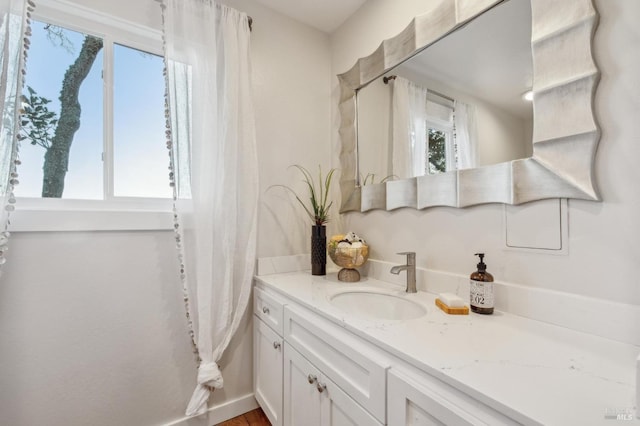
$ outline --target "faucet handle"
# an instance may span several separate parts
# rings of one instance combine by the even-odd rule
[[[407,257],[407,263],[408,265],[412,265],[415,264],[415,260],[416,254],[415,252],[399,252],[398,255],[406,255]]]

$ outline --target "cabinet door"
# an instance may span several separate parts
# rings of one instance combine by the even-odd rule
[[[444,384],[438,385],[434,382],[438,379],[429,379],[419,373],[407,374],[396,369],[392,369],[388,375],[388,408],[388,424],[393,426],[408,425],[416,426],[449,425],[463,426],[476,425],[514,425],[518,423],[492,409]]]
[[[283,340],[268,326],[256,316],[254,316],[254,387],[256,399],[273,426],[282,426],[283,394]]]
[[[324,375],[303,356],[286,342],[284,360],[285,366],[284,405],[285,409],[284,424],[291,426],[383,426],[376,419],[328,378]]]
[[[318,391],[318,379],[320,376],[319,371],[308,361],[286,342],[284,354],[284,425],[289,426],[321,426],[321,401],[322,393]]]
[[[325,376],[321,376],[317,388],[322,393],[321,404],[321,424],[324,426],[383,426],[380,422],[343,391],[338,386]]]
[[[388,379],[388,413],[390,425],[439,426],[452,424],[469,426],[474,424],[472,419],[466,418],[465,413],[456,413],[455,407],[442,398],[426,389],[420,389],[412,383],[390,372]]]

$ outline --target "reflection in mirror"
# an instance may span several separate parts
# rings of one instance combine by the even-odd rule
[[[359,90],[357,94],[358,136],[358,163],[360,184],[379,183],[386,178],[400,179],[484,166],[532,156],[533,103],[523,99],[523,95],[532,88],[531,19],[530,0],[509,0],[488,11],[465,26],[442,39]]]

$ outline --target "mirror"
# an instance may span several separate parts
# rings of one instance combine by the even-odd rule
[[[397,36],[384,41],[374,53],[358,60],[350,70],[340,75],[340,112],[342,212],[409,207],[420,209],[435,206],[463,207],[485,203],[518,204],[545,198],[571,198],[598,200],[593,167],[599,132],[591,108],[599,74],[590,48],[598,17],[591,0],[568,0],[549,6],[547,0],[437,0],[436,7],[429,13],[418,16]],[[383,115],[392,111],[394,87],[402,78],[404,87],[416,86],[427,89],[426,102],[427,120],[432,126],[432,162],[429,157],[428,138],[423,143],[414,137],[429,133],[427,124],[409,131],[391,123],[404,113]],[[464,126],[454,124],[464,105],[474,107],[478,132],[475,163],[458,163],[450,158],[460,155],[467,143],[459,134]],[[495,126],[492,134],[482,130],[492,124],[487,112],[492,107],[496,116],[502,114],[504,127]],[[521,96],[530,86],[533,92],[533,121]],[[464,60],[474,60],[476,54],[489,60],[486,69]],[[399,78],[386,86],[380,79],[394,74]],[[456,155],[438,153],[438,146],[448,148]],[[405,168],[393,166],[394,158],[405,162]],[[457,146],[446,133],[453,127]],[[397,144],[399,132],[404,134],[405,144]],[[519,65],[532,60],[534,69]],[[497,134],[507,135],[498,145]],[[463,68],[473,74],[457,73]],[[472,42],[463,39],[469,33]],[[404,109],[414,114],[415,108]]]
[[[531,50],[531,8],[528,0],[510,0],[486,13],[442,39],[357,91],[358,165],[360,184],[366,184],[388,178],[408,178],[458,169],[479,167],[532,156],[533,105],[522,96],[532,88],[533,68]]]

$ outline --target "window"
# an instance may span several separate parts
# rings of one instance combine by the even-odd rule
[[[454,135],[453,112],[453,107],[447,104],[450,102],[440,96],[429,93],[434,99],[427,99],[426,113],[427,115],[426,124],[427,140],[426,149],[425,174],[436,174],[456,169],[456,159]]]
[[[20,152],[20,184],[15,188],[18,197],[114,201],[124,203],[133,199],[170,199],[172,195],[168,177],[169,158],[165,143],[164,90],[163,63],[157,38],[139,49],[132,40],[143,38],[138,35],[129,36],[117,24],[110,27],[102,15],[93,20],[54,11],[57,19],[36,17],[32,25],[33,32],[25,79],[23,133],[24,138]],[[81,30],[100,26],[100,33]]]
[[[102,199],[103,176],[101,160],[103,149],[103,95],[101,73],[103,65],[102,38],[93,38],[93,52],[79,59],[80,50],[86,35],[34,20],[32,24],[32,33],[27,72],[25,77],[23,133],[27,138],[23,140],[19,155],[22,163],[19,169],[20,183],[15,190],[18,196],[62,198],[93,199]],[[65,98],[65,115],[61,116],[60,98]],[[75,60],[77,65],[72,72],[66,72]],[[80,123],[76,130],[62,130],[72,128],[75,122]],[[79,91],[76,99],[72,93],[77,87]],[[64,75],[74,76],[83,74],[87,76],[67,78]],[[68,155],[68,170],[63,166]],[[66,88],[62,94],[63,81]],[[77,99],[79,108],[74,105]]]
[[[114,47],[113,157],[113,195],[117,197],[147,197],[168,198],[172,196],[172,191],[169,185],[168,170],[169,159],[166,145],[164,107],[165,84],[163,74],[164,63],[161,57],[117,44]]]
[[[452,131],[439,126],[437,126],[427,123],[428,140],[427,155],[427,168],[426,173],[431,174],[441,173],[451,169],[447,167],[447,151],[451,145],[452,137]]]
[[[171,212],[172,190],[169,185],[169,160],[166,145],[164,107],[164,84],[161,32],[93,10],[78,4],[51,0],[41,0],[32,18],[32,35],[25,79],[25,110],[32,109],[31,123],[25,123],[20,152],[21,164],[18,169],[20,183],[15,190],[18,200],[11,224],[11,231],[42,231],[171,229],[173,225]],[[78,88],[79,126],[70,140],[68,170],[64,174],[63,187],[51,185],[54,189],[43,196],[45,176],[60,175],[59,171],[44,171],[45,156],[53,143],[55,131],[62,120],[60,94],[66,71],[79,57],[84,43],[89,37],[92,42],[91,65]]]
[[[425,174],[434,174],[454,170],[469,169],[477,166],[476,154],[477,150],[476,117],[476,106],[458,100],[454,101],[439,95],[433,95],[434,100],[427,99],[427,111],[426,128],[427,136],[425,170]]]

